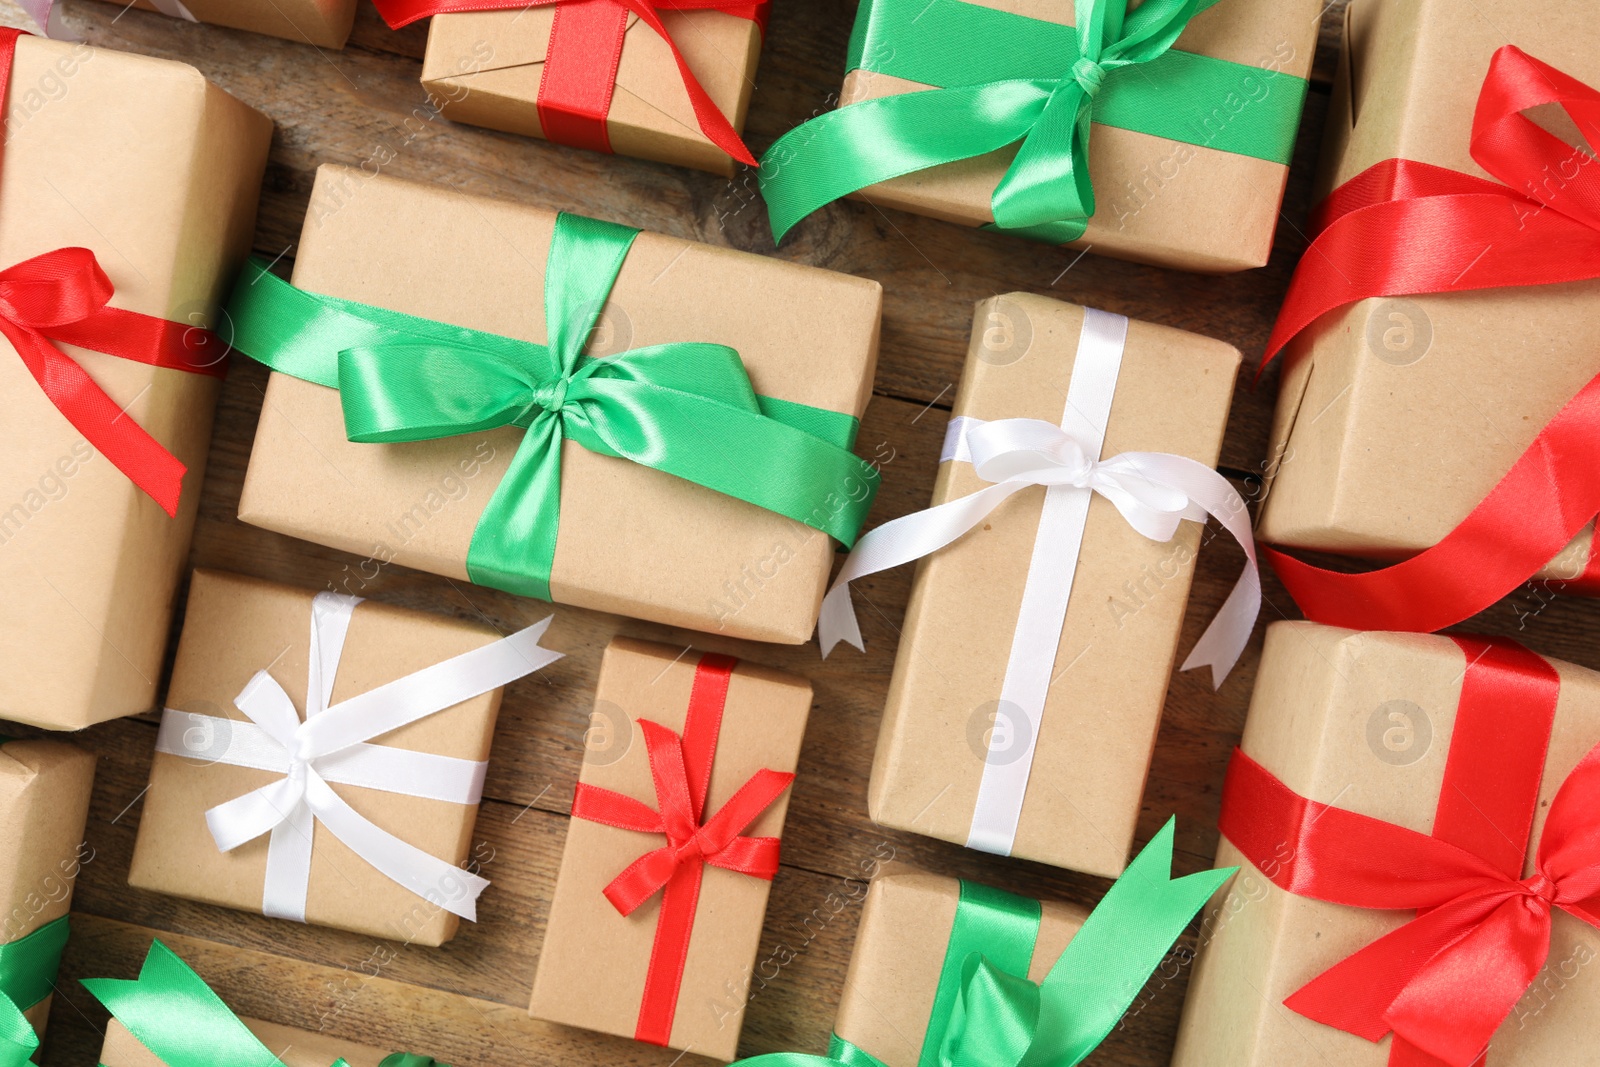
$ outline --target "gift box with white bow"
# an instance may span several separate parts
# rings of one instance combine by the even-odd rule
[[[423,945],[440,945],[454,935],[460,918],[475,919],[475,900],[489,882],[468,861],[502,687],[561,657],[538,646],[549,619],[504,638],[485,625],[215,572],[195,573],[129,876],[132,887]]]
[[[849,601],[849,581],[924,557],[909,601],[869,789],[869,813],[882,825],[1104,876],[1117,876],[1127,863],[1205,520],[1212,515],[1247,547],[1251,537],[1244,503],[1215,469],[1241,354],[1225,343],[1027,294],[1012,294],[980,303],[931,509],[885,523],[863,536],[824,602],[820,630],[825,652],[837,641],[862,642]],[[1259,601],[1259,580],[1250,566],[1186,665],[1212,665],[1218,684],[1247,641]]]

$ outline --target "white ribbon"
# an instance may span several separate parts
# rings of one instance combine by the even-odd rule
[[[1260,608],[1261,592],[1253,538],[1244,501],[1220,473],[1189,458],[1165,453],[1131,452],[1100,459],[1126,340],[1128,319],[1092,309],[1086,312],[1061,425],[1030,419],[982,420],[959,417],[951,420],[941,461],[969,462],[988,486],[967,496],[885,523],[866,534],[858,543],[823,602],[818,635],[825,656],[840,639],[864,649],[848,589],[850,581],[930,555],[968,533],[1014,493],[1034,485],[1048,488],[999,701],[1025,719],[1026,746],[1018,754],[997,731],[992,737],[967,845],[1003,855],[1012,850],[1093,495],[1105,497],[1137,532],[1157,542],[1171,542],[1183,521],[1215,517],[1243,548],[1249,561],[1227,600],[1181,668],[1212,667],[1214,685],[1219,687],[1247,644]]]
[[[258,671],[234,702],[250,721],[244,722],[165,709],[156,751],[193,758],[198,752],[185,736],[196,729],[227,739],[217,763],[273,772],[285,777],[207,811],[205,819],[219,850],[228,851],[270,833],[264,891],[263,914],[304,922],[311,867],[314,823],[318,822],[363,860],[395,882],[463,918],[475,921],[475,901],[489,882],[409,844],[357,813],[330,786],[344,784],[464,805],[477,805],[481,796],[487,763],[370,744],[371,740],[533,673],[563,656],[537,644],[551,622],[550,617],[515,634],[330,706],[333,688],[352,614],[362,598],[322,592],[313,601],[305,717],[302,722],[289,695],[267,671]]]
[[[66,26],[55,0],[18,0],[19,4],[45,35],[51,39],[67,41],[77,41],[82,39]],[[151,0],[151,4],[159,13],[193,22],[199,22],[181,0]]]

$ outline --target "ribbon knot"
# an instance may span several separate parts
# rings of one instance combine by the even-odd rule
[[[538,407],[551,414],[559,414],[567,401],[569,378],[562,377],[552,381],[535,384],[530,395],[530,408]]]
[[[1539,871],[1522,881],[1522,886],[1528,897],[1541,902],[1547,911],[1558,904],[1560,888],[1558,882],[1547,875],[1543,871]]]
[[[1076,83],[1090,99],[1098,95],[1104,83],[1107,73],[1106,68],[1096,61],[1086,56],[1078,58],[1071,69],[1071,76]]]

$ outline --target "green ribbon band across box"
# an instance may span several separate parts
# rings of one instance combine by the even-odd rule
[[[0,946],[0,1067],[25,1067],[39,1045],[39,1039],[25,1013],[52,996],[56,975],[68,935],[68,919],[63,915],[20,939]]]
[[[876,492],[878,470],[852,452],[871,381],[881,292],[876,283],[648,234],[623,226],[364,175],[331,215],[320,210],[318,195],[353,172],[323,168],[290,285],[255,262],[243,274],[228,307],[234,347],[274,370],[240,508],[244,520],[369,557],[336,591],[355,593],[391,561],[507,591],[741,637],[799,643],[810,637],[835,544],[853,544]]]
[[[779,240],[804,217],[839,197],[861,192],[870,201],[1053,243],[1087,242],[1103,253],[1189,269],[1223,271],[1265,264],[1304,103],[1320,8],[1316,0],[1147,0],[1130,11],[1126,0],[1063,0],[862,0],[850,46],[843,106],[804,123],[778,140],[761,160],[761,186]]]

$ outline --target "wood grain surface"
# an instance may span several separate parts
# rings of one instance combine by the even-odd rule
[[[600,651],[615,632],[735,653],[812,678],[817,694],[760,954],[789,960],[762,970],[748,1009],[742,1053],[824,1050],[855,934],[861,865],[884,855],[1029,894],[1093,904],[1106,882],[875,828],[866,817],[866,781],[912,571],[906,568],[858,583],[867,654],[842,649],[824,662],[814,647],[755,646],[562,607],[547,642],[570,658],[508,691],[494,748],[477,849],[493,882],[476,923],[442,949],[408,947],[129,890],[126,875],[156,730],[153,716],[105,724],[80,737],[101,758],[88,836],[95,855],[82,874],[43,1063],[94,1065],[106,1015],[76,982],[84,976],[132,977],[153,935],[183,954],[239,1013],[376,1045],[425,1052],[462,1067],[670,1065],[679,1054],[528,1020],[525,1010],[584,741]],[[318,163],[378,164],[385,173],[627,222],[641,227],[876,278],[886,289],[881,368],[860,441],[862,454],[891,454],[871,525],[925,506],[975,301],[996,293],[1026,289],[1225,339],[1258,358],[1299,251],[1344,0],[1330,3],[1276,251],[1269,268],[1219,279],[1189,275],[1052,249],[853,202],[828,206],[774,251],[750,173],[732,180],[465,127],[431,116],[418,80],[426,26],[391,33],[364,3],[350,47],[341,52],[183,22],[90,0],[65,0],[66,20],[93,44],[185,60],[277,122],[255,246],[265,257],[292,257]],[[352,557],[238,523],[235,514],[266,375],[260,366],[239,360],[225,385],[191,562],[321,589],[330,585],[392,603],[488,621],[505,632],[548,614],[547,605],[391,566],[364,583]],[[1218,796],[1228,755],[1240,734],[1262,642],[1259,630],[1241,666],[1215,694],[1203,672],[1174,676],[1140,824],[1141,842],[1176,812],[1181,871],[1204,868],[1215,851]],[[747,131],[757,154],[788,128],[830,105],[838,87],[854,8],[853,0],[778,0]],[[1600,668],[1595,605],[1524,594],[1487,612],[1474,627],[1519,636],[1546,653]],[[1187,977],[1181,957],[1090,1062],[1141,1067],[1168,1063]],[[1254,389],[1247,370],[1238,386],[1222,467],[1247,494],[1258,492],[1276,376]],[[1187,649],[1226,595],[1243,557],[1219,537],[1203,552],[1182,642]],[[1264,621],[1295,615],[1286,595],[1269,577]],[[0,0],[0,22],[22,25],[20,11]]]

